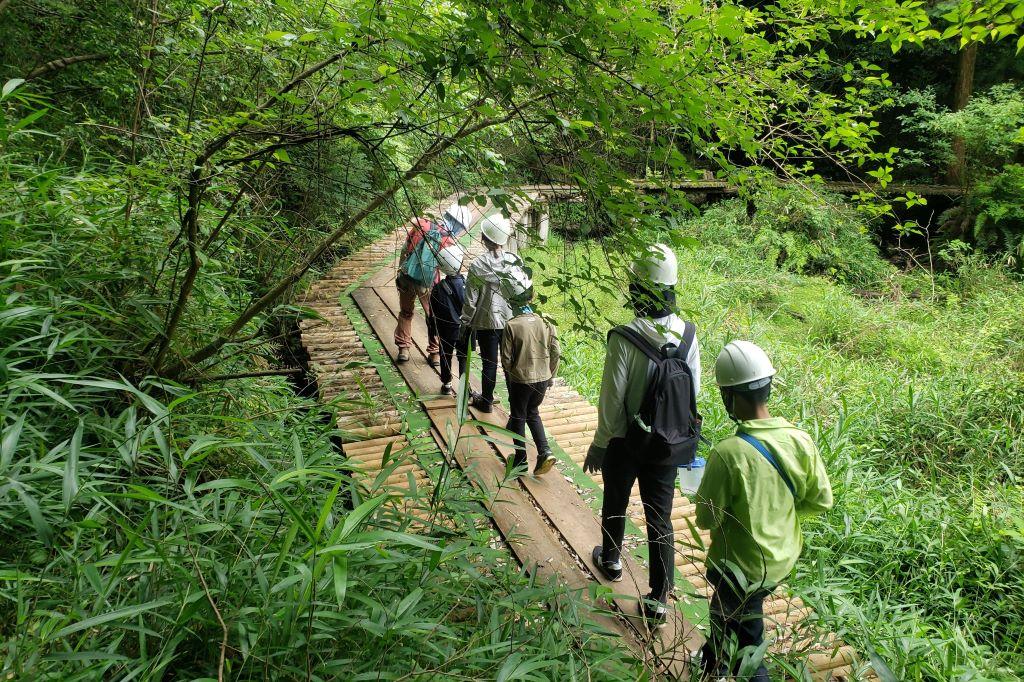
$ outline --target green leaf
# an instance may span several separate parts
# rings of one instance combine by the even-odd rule
[[[44,544],[49,546],[52,538],[53,532],[50,526],[43,516],[38,504],[33,497],[24,490],[23,486],[19,484],[12,487],[24,506],[37,533]]]
[[[723,5],[720,11],[716,27],[718,35],[731,42],[734,42],[744,34],[744,28],[742,18],[743,10],[735,5]]]
[[[898,678],[885,662],[881,658],[874,650],[869,649],[868,654],[872,669],[882,682],[897,682]]]
[[[349,513],[346,517],[343,526],[332,536],[331,540],[332,544],[344,540],[350,535],[378,508],[392,496],[389,494],[383,494],[365,501]]]
[[[78,425],[71,439],[68,456],[66,460],[63,478],[62,497],[65,511],[69,510],[72,502],[79,491],[79,474],[78,470],[81,448],[81,443],[85,421],[79,419]]]
[[[296,34],[284,31],[274,31],[267,33],[264,37],[265,39],[272,42],[276,42],[289,43],[293,41],[298,37]]]
[[[59,630],[51,636],[51,640],[57,640],[80,631],[121,619],[128,619],[151,610],[170,604],[173,600],[169,598],[165,598],[138,605],[125,607],[83,620]]]
[[[21,85],[26,82],[25,79],[19,78],[14,78],[7,81],[0,92],[0,97],[6,98],[9,95],[17,88]]]
[[[345,599],[348,583],[348,557],[343,554],[334,556],[332,566],[333,582],[338,606],[342,607]]]
[[[342,481],[338,480],[323,504],[320,513],[317,524],[314,530],[315,537],[319,538],[326,523],[328,517],[333,508],[334,503],[339,492]]]
[[[9,427],[4,429],[2,440],[0,440],[0,473],[5,472],[10,466],[24,426],[26,414],[22,413],[16,421]]]
[[[25,573],[15,569],[0,569],[0,581],[23,582],[37,582],[52,583],[59,582],[53,579],[44,578]]]

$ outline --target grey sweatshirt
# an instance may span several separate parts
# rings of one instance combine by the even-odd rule
[[[499,291],[499,279],[508,278],[511,268],[522,265],[522,260],[516,255],[503,250],[494,252],[487,251],[473,260],[468,269],[466,285],[466,296],[462,311],[461,321],[463,325],[475,330],[492,330],[503,329],[512,315],[511,307]]]

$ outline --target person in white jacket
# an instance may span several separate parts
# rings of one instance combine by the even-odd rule
[[[602,471],[604,490],[602,514],[602,545],[595,547],[592,558],[599,572],[608,580],[617,581],[622,579],[621,552],[625,527],[626,510],[634,483],[638,480],[648,531],[650,558],[650,593],[641,605],[641,616],[656,625],[664,621],[667,614],[667,598],[673,587],[674,567],[674,541],[671,515],[678,466],[648,462],[624,438],[630,423],[639,411],[655,366],[642,351],[619,334],[612,334],[608,341],[598,408],[598,425],[584,464],[588,472]],[[674,252],[666,245],[656,243],[634,268],[634,282],[630,287],[630,304],[637,317],[626,326],[643,335],[656,349],[668,344],[680,346],[687,323],[675,313],[675,288],[678,278],[678,264]],[[698,341],[695,336],[687,349],[685,361],[690,371],[695,392],[699,392],[701,373]]]
[[[513,269],[524,267],[519,256],[504,250],[512,232],[510,222],[498,213],[483,219],[481,226],[482,240],[487,250],[470,263],[466,281],[466,294],[461,316],[462,329],[458,347],[464,353],[470,345],[478,346],[482,362],[481,393],[473,396],[471,403],[473,407],[483,412],[491,412],[494,399],[499,347],[502,332],[513,314],[510,304],[502,294],[501,283],[511,278]]]

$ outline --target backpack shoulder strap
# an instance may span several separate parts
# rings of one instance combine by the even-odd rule
[[[684,321],[684,332],[680,344],[677,349],[677,356],[685,361],[686,360],[695,337],[695,325],[689,321]]]
[[[772,454],[760,440],[750,434],[743,432],[737,432],[737,436],[749,444],[767,460],[777,472],[795,499],[796,497],[795,489],[788,475]]]
[[[613,334],[617,334],[625,339],[644,353],[651,360],[659,365],[664,359],[659,350],[654,348],[643,336],[628,326],[622,325],[613,328],[609,333],[609,337]]]

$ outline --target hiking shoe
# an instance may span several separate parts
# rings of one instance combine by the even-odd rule
[[[662,627],[666,624],[668,613],[668,606],[660,601],[655,599],[650,595],[641,600],[638,610],[641,617],[645,622],[648,628],[652,630]]]
[[[492,403],[488,401],[481,395],[478,394],[473,396],[470,402],[471,407],[481,412],[486,413],[492,412]]]
[[[440,358],[438,353],[431,353],[428,355],[427,362],[428,366],[432,368],[436,368],[438,366]]]
[[[410,361],[410,356],[409,352],[407,348],[399,348],[398,353],[396,358],[396,362],[400,363],[404,363]]]
[[[593,563],[597,567],[599,574],[607,580],[614,582],[618,582],[622,580],[622,567],[620,561],[612,562],[605,562],[603,559],[603,550],[602,546],[596,546],[593,551],[592,556]]]
[[[450,383],[442,384],[439,394],[446,396],[456,396],[456,392]]]
[[[534,476],[540,476],[550,471],[554,465],[554,458],[551,454],[550,450],[546,450],[546,451],[539,453],[538,459],[534,471]]]

